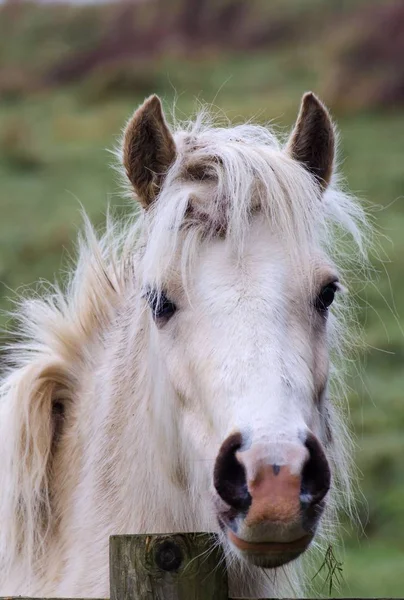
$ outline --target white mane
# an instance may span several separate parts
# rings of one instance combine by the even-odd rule
[[[52,428],[52,406],[59,397],[75,405],[83,401],[79,394],[81,379],[95,368],[105,342],[105,334],[119,322],[123,301],[131,297],[133,303],[139,302],[147,284],[161,290],[169,274],[173,258],[180,252],[184,287],[201,243],[208,237],[229,235],[237,252],[243,248],[245,232],[251,215],[260,209],[284,239],[296,260],[302,261],[310,248],[319,247],[343,273],[349,274],[353,254],[359,265],[366,259],[368,229],[364,212],[356,200],[344,192],[336,178],[322,197],[312,175],[282,151],[283,144],[269,128],[252,125],[215,128],[202,113],[194,122],[181,126],[174,136],[178,150],[177,158],[167,174],[159,199],[149,212],[123,222],[108,218],[105,235],[98,239],[86,218],[84,238],[79,242],[77,263],[63,291],[56,285],[37,297],[22,300],[15,314],[18,322],[16,341],[8,350],[7,365],[0,390],[0,593],[10,579],[19,582],[23,594],[29,576],[35,581],[36,560],[45,555],[48,542],[57,532],[63,504],[60,492],[50,492],[50,480],[54,474],[48,467],[52,447],[48,442],[55,434]],[[323,519],[324,540],[328,541],[335,517],[334,509],[344,506],[349,510],[351,479],[351,446],[340,404],[335,396],[328,406],[333,441],[327,451],[334,475],[334,488],[330,510]],[[338,356],[342,356],[341,345],[350,337],[351,323],[346,321],[348,301],[343,298],[332,316],[331,329],[335,364],[331,374],[339,380],[342,372]],[[278,594],[292,593],[280,572]],[[291,565],[285,571],[293,581],[295,566]],[[43,419],[45,405],[49,419]],[[142,311],[137,310],[137,318],[142,319]]]

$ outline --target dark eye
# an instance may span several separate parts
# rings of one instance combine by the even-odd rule
[[[315,304],[316,309],[320,312],[326,312],[334,300],[335,294],[338,288],[336,282],[332,282],[323,287],[320,293],[317,297]]]
[[[176,305],[171,301],[168,298],[163,290],[159,295],[155,290],[151,290],[146,293],[146,297],[150,307],[152,311],[153,316],[156,321],[168,321],[173,315],[176,311]]]

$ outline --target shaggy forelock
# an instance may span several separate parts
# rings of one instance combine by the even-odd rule
[[[348,233],[364,257],[366,246],[366,220],[362,208],[336,184],[337,178],[323,195],[313,176],[302,165],[288,155],[282,142],[269,127],[247,124],[231,127],[213,127],[206,113],[201,113],[195,121],[181,127],[174,135],[177,147],[177,158],[169,170],[159,197],[145,217],[147,245],[143,260],[143,274],[158,288],[163,284],[173,262],[180,253],[184,280],[201,243],[209,237],[225,236],[231,240],[237,252],[242,253],[246,234],[251,217],[259,211],[265,216],[272,231],[281,238],[286,250],[297,264],[310,261],[313,253],[321,251],[342,269],[346,258],[343,246],[337,240],[339,232]]]

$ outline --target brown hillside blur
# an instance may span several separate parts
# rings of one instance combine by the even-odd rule
[[[160,84],[159,62],[166,58],[196,60],[225,53],[250,53],[282,47],[295,47],[297,53],[312,48],[308,60],[318,62],[323,96],[336,107],[347,110],[381,107],[393,108],[404,104],[404,3],[400,0],[389,2],[356,1],[324,2],[313,0],[304,3],[256,0],[141,0],[92,5],[47,4],[10,0],[0,7],[0,97],[13,98],[50,87],[58,87],[73,83],[86,83],[94,96],[128,93],[158,91]]]

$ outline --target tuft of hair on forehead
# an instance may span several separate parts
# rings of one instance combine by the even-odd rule
[[[267,220],[274,234],[280,236],[290,256],[301,262],[314,249],[328,249],[334,242],[333,224],[348,231],[363,249],[361,226],[366,223],[363,211],[354,199],[332,184],[325,190],[305,164],[291,155],[289,149],[271,128],[252,124],[216,127],[207,111],[202,111],[195,120],[178,126],[173,134],[176,150],[176,158],[168,171],[159,195],[147,214],[147,238],[143,264],[148,277],[158,286],[163,282],[174,257],[180,252],[184,271],[191,271],[192,258],[197,255],[198,247],[205,239],[219,235],[227,237],[239,253],[243,252],[245,236],[252,216],[260,211]],[[333,248],[333,256],[339,249]]]

